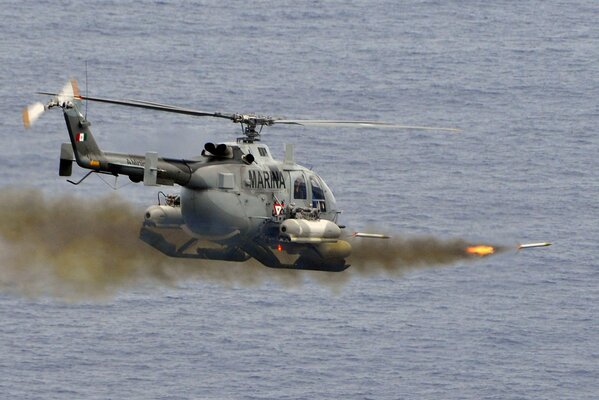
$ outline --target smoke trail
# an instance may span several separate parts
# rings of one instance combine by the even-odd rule
[[[400,274],[413,269],[452,264],[460,261],[481,259],[476,255],[469,254],[464,250],[473,244],[461,239],[442,240],[432,237],[403,237],[399,236],[385,240],[367,239],[358,239],[352,242],[352,254],[349,261],[352,265],[352,271],[357,274],[364,275],[385,273],[390,274]],[[494,246],[495,253],[503,252],[507,248]]]
[[[172,285],[184,279],[204,279],[218,281],[228,284],[255,285],[264,282],[267,278],[289,285],[299,284],[303,277],[296,271],[273,271],[250,261],[242,264],[168,258],[138,239],[143,210],[137,210],[122,199],[111,197],[94,200],[73,197],[47,198],[40,191],[33,189],[10,189],[4,188],[0,194],[0,290],[14,291],[32,296],[45,295],[66,298],[105,296],[134,285],[150,282]]]
[[[462,240],[442,241],[432,238],[404,238],[384,240],[365,239],[352,241],[353,251],[348,262],[353,266],[341,273],[308,272],[289,270],[273,270],[253,261],[242,263],[200,260],[170,259],[138,239],[143,212],[118,197],[109,197],[93,200],[71,197],[48,198],[36,189],[3,189],[0,193],[0,290],[17,292],[32,296],[47,295],[69,299],[84,297],[105,296],[135,285],[146,284],[174,285],[183,280],[192,279],[216,281],[229,285],[258,285],[268,281],[275,281],[287,286],[302,284],[306,277],[337,289],[351,278],[376,273],[397,274],[416,268],[447,264],[478,257],[465,254],[464,248],[469,244]]]

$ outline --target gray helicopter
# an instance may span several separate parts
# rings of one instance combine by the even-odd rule
[[[202,111],[140,100],[118,100],[80,95],[76,81],[72,80],[59,93],[37,92],[52,97],[46,104],[38,102],[23,109],[23,123],[27,127],[34,123],[45,110],[57,107],[63,110],[70,141],[61,145],[59,176],[71,176],[73,160],[82,168],[90,170],[77,184],[93,173],[128,176],[131,181],[149,186],[166,185],[180,185],[180,194],[166,195],[146,210],[139,238],[170,257],[217,260],[239,262],[254,258],[267,267],[327,271],[342,271],[349,267],[346,261],[352,250],[349,238],[356,237],[386,239],[384,234],[349,232],[338,222],[340,211],[331,190],[318,174],[294,162],[293,145],[286,145],[284,161],[274,159],[268,147],[259,140],[262,127],[276,125],[307,125],[328,126],[343,125],[371,127],[450,130],[458,129],[408,126],[372,121],[311,120],[273,118],[266,116]],[[165,158],[152,151],[141,155],[107,152],[100,149],[90,129],[90,123],[81,111],[84,100],[194,116],[205,116],[226,119],[241,125],[243,135],[234,142],[206,143],[200,156],[188,159]]]

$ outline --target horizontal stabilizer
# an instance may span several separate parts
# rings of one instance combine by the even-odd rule
[[[61,146],[60,157],[59,172],[59,176],[72,176],[72,166],[74,159],[75,161],[73,149],[71,143],[63,143]]]

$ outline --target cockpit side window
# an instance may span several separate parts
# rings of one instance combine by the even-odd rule
[[[310,181],[312,189],[312,204],[313,208],[317,208],[321,211],[326,211],[326,204],[325,199],[324,192],[320,185],[318,181],[315,177],[310,177]]]
[[[299,177],[295,179],[294,184],[294,199],[306,199],[307,197],[306,184],[303,178],[304,177]]]

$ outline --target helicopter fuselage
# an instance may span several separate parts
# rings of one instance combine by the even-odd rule
[[[234,143],[225,143],[230,158],[226,158],[215,156],[204,150],[202,157],[205,161],[192,173],[190,182],[181,188],[181,214],[187,228],[198,237],[211,238],[256,235],[267,221],[281,221],[291,210],[299,208],[304,209],[311,208],[318,209],[321,218],[336,222],[338,213],[334,195],[323,180],[312,171],[293,162],[283,162],[274,159],[268,147],[261,143],[245,143],[241,140]],[[254,162],[247,163],[249,154]]]
[[[267,146],[257,142],[247,143],[241,139],[236,142],[216,145],[207,143],[201,156],[187,163],[194,166],[189,179],[182,187],[179,196],[171,196],[167,204],[150,206],[146,211],[140,238],[170,256],[179,257],[219,259],[230,261],[243,261],[251,256],[269,267],[339,271],[348,267],[343,260],[352,252],[349,243],[341,239],[341,229],[337,224],[338,210],[333,194],[324,181],[314,172],[293,162],[289,147],[284,161],[274,160]],[[176,238],[176,231],[184,231],[187,239],[182,241]]]

